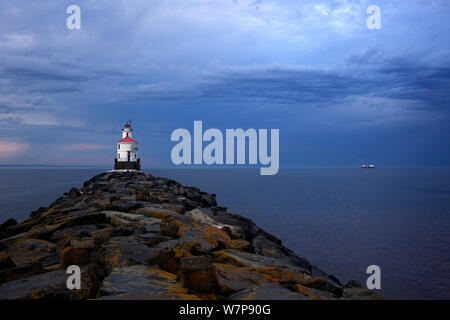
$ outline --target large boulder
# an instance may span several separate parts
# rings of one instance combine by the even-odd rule
[[[223,263],[230,264],[234,265],[238,267],[251,267],[255,268],[272,267],[291,268],[296,268],[303,272],[307,272],[307,271],[286,260],[281,260],[252,253],[244,252],[236,250],[230,249],[225,249],[213,252],[214,261],[218,263]]]
[[[70,292],[67,288],[66,284],[67,276],[63,270],[54,271],[35,276],[22,280],[11,281],[4,284],[0,285],[0,300],[32,299],[47,298],[67,298],[70,296]]]
[[[33,276],[26,279],[10,281],[1,285],[0,286],[0,300],[10,300],[49,299],[54,299],[75,300],[91,298],[95,293],[96,289],[92,276],[92,266],[87,266],[81,270],[81,289],[77,289],[69,290],[67,287],[67,280],[70,275],[66,274],[66,270],[57,270]]]
[[[304,295],[294,292],[288,289],[276,284],[270,283],[264,283],[241,291],[234,294],[229,297],[230,300],[311,300]]]
[[[238,238],[242,238],[242,231],[240,227],[235,225],[227,224],[222,223],[214,219],[212,214],[209,210],[198,208],[190,211],[184,214],[190,218],[194,221],[198,223],[205,224],[218,229],[224,229],[229,230],[234,237]]]
[[[202,239],[194,237],[185,237],[181,238],[173,239],[165,241],[158,244],[157,247],[162,249],[169,248],[182,248],[192,252],[195,256],[195,253],[211,253],[215,247],[206,241]]]
[[[132,212],[135,214],[138,214],[153,218],[162,219],[171,215],[176,215],[180,214],[176,211],[168,208],[175,208],[173,207],[165,208],[157,207],[153,207],[155,206],[150,207],[146,206],[148,207],[143,207]],[[177,210],[182,211],[180,207],[179,209]]]
[[[303,286],[299,284],[298,284],[294,286],[295,293],[296,292],[302,294],[311,299],[316,300],[335,300],[339,298],[330,292],[316,289]]]
[[[2,270],[12,268],[16,266],[8,254],[4,251],[2,252],[0,252],[0,270]]]
[[[188,290],[179,284],[176,280],[176,276],[170,273],[164,271],[158,268],[136,265],[137,266],[119,267],[114,269],[109,276],[104,279],[103,284],[100,288],[99,292],[103,299],[124,300],[132,299],[159,300],[195,300],[199,297],[188,293]]]
[[[194,291],[202,293],[215,293],[217,286],[217,276],[212,263],[212,258],[209,256],[194,256],[192,257],[185,257],[180,259],[180,265],[179,278],[181,283],[186,287]]]
[[[327,278],[322,278],[311,276],[305,276],[304,278],[298,281],[298,283],[302,285],[302,286],[329,292],[333,293],[335,295],[340,297],[342,294],[343,288],[337,283],[331,279]]]
[[[343,296],[345,299],[354,300],[384,300],[385,298],[381,295],[374,291],[364,288],[344,288],[343,292]]]
[[[103,265],[108,273],[114,268],[134,265],[139,264],[147,264],[147,257],[156,250],[148,247],[143,239],[142,239],[137,236],[130,236],[126,237],[114,237],[109,241],[103,244],[97,252],[97,261]]]
[[[5,241],[7,249],[5,250],[8,256],[11,260],[16,266],[30,264],[37,262],[45,258],[56,254],[56,245],[50,242],[44,240],[31,238],[22,237],[18,237],[13,241],[7,242]]]
[[[0,231],[1,231],[8,228],[13,226],[17,224],[17,221],[15,219],[11,218],[10,218],[0,225]]]
[[[258,272],[249,270],[246,268],[239,268],[235,266],[227,264],[216,263],[214,266],[217,276],[218,285],[218,289],[219,293],[225,296],[229,296],[229,295],[253,286],[267,281],[267,278],[262,274]]]
[[[61,253],[60,259],[60,263],[62,267],[66,267],[72,265],[77,265],[79,266],[84,265],[89,263],[91,259],[90,256],[90,250],[87,248],[80,248],[66,247]]]
[[[190,256],[190,253],[182,249],[170,248],[166,248],[157,250],[148,255],[147,259],[150,266],[156,265],[163,270],[175,274],[179,271],[180,267],[181,259],[186,256]]]

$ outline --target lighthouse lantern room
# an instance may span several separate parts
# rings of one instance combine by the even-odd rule
[[[117,157],[115,160],[114,170],[122,170],[129,169],[140,170],[140,160],[138,157],[138,152],[137,143],[132,137],[132,130],[130,122],[125,123],[124,127],[122,130],[122,139],[117,142]]]

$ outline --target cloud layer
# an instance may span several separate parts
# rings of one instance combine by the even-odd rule
[[[133,118],[143,153],[152,165],[169,166],[170,133],[174,128],[191,126],[194,119],[220,128],[243,127],[278,127],[281,132],[281,157],[288,166],[352,165],[364,158],[377,157],[388,165],[450,165],[450,155],[436,139],[449,139],[450,41],[447,36],[450,26],[446,13],[450,5],[445,1],[375,1],[382,8],[382,30],[370,31],[366,29],[367,7],[373,2],[352,0],[294,1],[245,0],[125,1],[88,0],[78,3],[82,11],[82,30],[67,30],[65,9],[73,2],[52,0],[38,3],[23,0],[3,1],[0,16],[0,139],[3,149],[28,145],[0,162],[82,164],[81,150],[97,163],[109,164],[122,122]],[[400,153],[396,147],[406,140],[423,141]],[[54,151],[50,157],[33,157],[32,153],[44,147]],[[389,138],[389,143],[375,147],[360,142],[361,136],[370,142]]]

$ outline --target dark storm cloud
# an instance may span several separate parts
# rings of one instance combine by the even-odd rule
[[[364,91],[361,85],[356,85],[358,80],[348,75],[325,71],[317,70],[299,70],[295,68],[269,67],[249,73],[248,71],[238,72],[240,71],[228,72],[207,78],[199,87],[199,97],[206,99],[221,99],[231,101],[237,101],[243,99],[247,99],[261,101],[269,101],[277,103],[322,103],[340,99],[352,94],[356,94]]]
[[[436,67],[432,66],[414,65],[409,65],[385,64],[380,71],[381,76],[387,76],[394,79],[387,82],[385,86],[387,91],[387,95],[393,97],[400,99],[407,99],[420,101],[428,108],[450,111],[450,67],[444,66]],[[394,92],[390,88],[397,88]]]
[[[76,64],[53,62],[50,60],[21,59],[2,67],[0,65],[0,78],[11,81],[16,87],[19,86],[31,92],[36,91],[47,93],[65,93],[75,91],[80,91],[82,85],[85,85],[95,81],[101,82],[111,78],[124,79],[132,77],[134,75],[119,70],[100,68],[89,68],[81,67]]]
[[[157,99],[163,101],[184,101],[188,100],[205,101],[219,101],[232,103],[246,101],[288,104],[299,106],[306,104],[321,106],[325,104],[331,105],[342,101],[351,96],[365,95],[400,100],[417,101],[423,108],[436,109],[448,109],[450,100],[450,68],[443,66],[438,67],[432,66],[419,65],[413,62],[403,62],[399,65],[396,59],[358,67],[347,66],[339,70],[325,70],[308,68],[279,66],[231,68],[233,70],[220,70],[202,78],[196,85],[186,87],[166,84],[141,87],[138,91],[137,99]]]
[[[0,71],[1,76],[11,79],[30,82],[37,81],[44,81],[48,80],[55,81],[80,82],[85,82],[93,79],[86,74],[75,74],[71,72],[68,72],[63,69],[55,69],[51,70],[46,68],[42,68],[36,69],[24,67],[11,67],[9,68],[5,68]]]
[[[239,102],[243,100],[254,101],[262,101],[278,103],[317,103],[328,102],[343,98],[353,94],[361,94],[370,90],[368,82],[361,83],[359,79],[347,74],[341,74],[333,71],[309,70],[296,67],[268,67],[254,68],[236,68],[232,71],[221,70],[212,72],[207,76],[201,77],[197,82],[190,86],[173,84],[156,84],[138,87],[135,95],[140,99],[157,99],[169,101],[183,101],[187,99],[205,101]]]

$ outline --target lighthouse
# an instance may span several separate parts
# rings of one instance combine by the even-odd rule
[[[138,150],[137,143],[132,137],[132,130],[130,122],[126,122],[122,130],[122,139],[117,142],[117,157],[115,160],[114,170],[119,170],[130,169],[133,170],[140,170],[140,160],[138,157]]]

